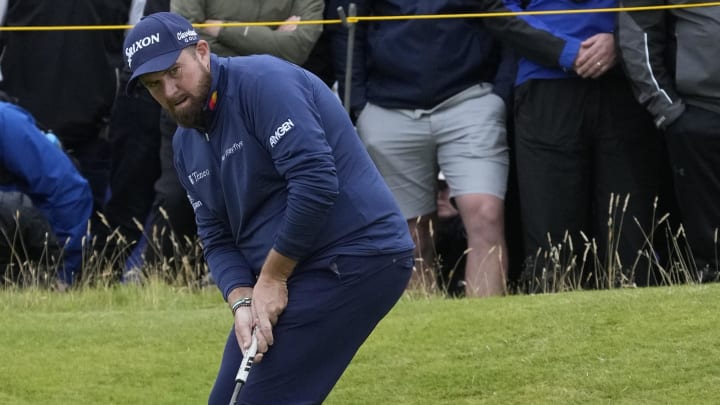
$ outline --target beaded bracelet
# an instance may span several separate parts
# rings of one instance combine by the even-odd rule
[[[231,306],[231,310],[234,316],[238,308],[243,307],[251,307],[252,303],[252,298],[250,297],[243,297],[234,302]]]

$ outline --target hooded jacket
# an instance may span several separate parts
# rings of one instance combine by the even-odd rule
[[[87,229],[87,225],[92,209],[92,197],[88,183],[77,171],[72,163],[62,150],[48,140],[36,126],[34,120],[25,110],[11,104],[0,102],[0,171],[4,172],[1,188],[5,190],[17,190],[29,196],[35,206],[45,215],[60,245],[64,247],[64,270],[60,276],[65,282],[72,283],[74,274],[80,269],[82,258],[82,241]]]

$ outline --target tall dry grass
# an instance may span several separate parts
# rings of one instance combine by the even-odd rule
[[[626,217],[629,197],[612,196],[608,208],[606,254],[601,253],[596,239],[581,233],[579,241],[566,232],[561,241],[548,240],[549,249],[537,251],[533,257],[526,259],[525,268],[532,270],[523,272],[519,280],[510,280],[508,294],[565,292],[590,288],[595,289],[633,288],[639,285],[661,285],[693,284],[702,282],[703,272],[695,262],[682,225],[672,226],[669,214],[658,212],[658,200],[654,200],[652,220],[649,229],[644,229],[637,219]],[[81,272],[73,288],[106,288],[118,283],[146,283],[151,280],[193,290],[212,283],[207,266],[203,260],[201,243],[195,238],[180,238],[168,228],[146,230],[137,220],[135,225],[145,233],[146,246],[136,265],[127,266],[128,259],[132,257],[138,244],[126,240],[119,231],[114,230],[101,241],[96,235],[86,239]],[[44,248],[39,255],[32,256],[20,235],[8,235],[3,233],[0,237],[13,248],[0,283],[3,288],[65,288],[57,284],[55,275],[61,263],[62,249],[52,249],[51,237],[47,234]],[[439,282],[435,275],[442,259],[435,251],[436,263],[429,263],[418,256],[415,271],[423,274],[409,292],[411,296],[422,297],[447,294],[447,285]],[[627,226],[637,227],[643,235],[643,241],[631,263],[623,263],[618,252],[620,237]],[[459,269],[462,257],[456,259],[448,278]],[[163,242],[169,240],[172,253],[163,252]],[[431,238],[436,234],[430,222]],[[104,225],[109,227],[105,218],[100,216]],[[166,220],[168,214],[161,210]],[[93,235],[92,229],[88,229],[88,234]],[[717,231],[714,242],[717,247]]]

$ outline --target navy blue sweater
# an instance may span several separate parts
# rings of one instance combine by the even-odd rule
[[[375,255],[413,250],[405,221],[390,192],[364,148],[337,98],[321,80],[295,65],[268,55],[227,58],[213,55],[211,59],[212,81],[204,130],[178,128],[173,141],[176,168],[193,206],[208,265],[224,297],[235,287],[253,286],[270,248],[299,261],[294,274],[310,269],[328,268],[333,258],[339,255]]]

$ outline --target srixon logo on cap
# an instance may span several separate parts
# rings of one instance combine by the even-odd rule
[[[149,35],[138,40],[125,49],[125,53],[127,57],[127,63],[130,68],[132,63],[132,58],[135,53],[144,48],[153,44],[160,42],[160,33],[154,33],[156,34]]]

